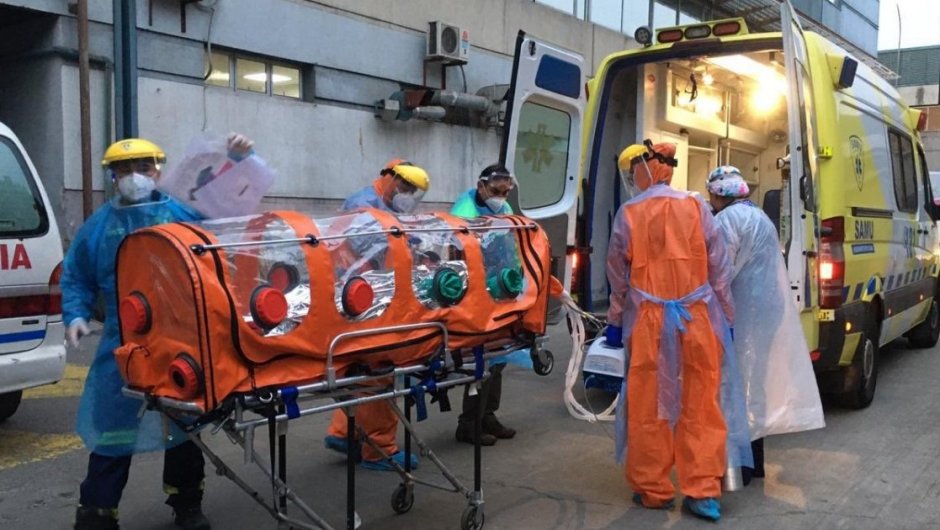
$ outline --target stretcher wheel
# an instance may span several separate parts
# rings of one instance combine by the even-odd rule
[[[405,484],[400,484],[393,493],[391,497],[391,505],[393,510],[398,514],[404,514],[412,509],[414,502],[414,496],[413,487]]]
[[[534,371],[541,376],[547,376],[552,372],[554,365],[554,357],[552,351],[545,349],[538,349],[533,351],[532,358]]]
[[[479,530],[483,528],[485,519],[484,512],[482,506],[476,505],[469,505],[463,512],[461,519],[461,530]]]

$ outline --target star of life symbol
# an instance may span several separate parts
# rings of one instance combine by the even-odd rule
[[[536,130],[526,133],[525,144],[527,144],[523,152],[523,161],[531,164],[533,171],[537,173],[542,171],[543,164],[550,165],[554,158],[551,152],[551,148],[555,141],[554,137],[547,133],[547,124],[538,124]]]
[[[862,156],[863,152],[863,144],[861,139],[857,136],[854,135],[849,137],[850,150],[852,158],[852,163],[857,186],[859,191],[862,191],[864,184],[864,169]]]

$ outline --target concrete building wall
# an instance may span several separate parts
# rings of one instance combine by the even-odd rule
[[[898,87],[898,91],[904,99],[910,105],[936,105],[940,104],[940,85],[925,85],[923,86],[904,86]]]
[[[347,194],[369,183],[389,157],[404,156],[426,167],[433,177],[427,202],[444,206],[472,183],[476,174],[499,156],[499,130],[420,121],[384,122],[374,117],[372,104],[400,89],[424,85],[437,88],[444,82],[439,66],[424,64],[427,22],[438,19],[469,30],[472,46],[468,65],[447,70],[447,89],[464,91],[464,73],[467,92],[510,81],[512,55],[519,28],[584,54],[589,75],[605,55],[632,45],[627,37],[526,0],[435,1],[337,0],[218,0],[210,10],[193,3],[185,8],[186,28],[181,27],[180,3],[137,0],[140,135],[160,143],[173,161],[204,128],[223,134],[236,129],[254,138],[258,152],[277,170],[279,177],[264,204],[313,211],[333,210]],[[21,136],[40,170],[51,196],[58,197],[62,234],[69,240],[81,222],[80,136],[77,61],[67,53],[44,59],[31,58],[17,62],[18,77],[0,76],[0,117]],[[303,101],[204,85],[207,41],[216,49],[291,63],[301,68],[308,83]],[[96,201],[100,202],[109,183],[98,162],[113,135],[110,62],[112,58],[111,1],[93,0],[89,3],[91,55],[100,59],[91,79],[92,147]],[[54,15],[43,41],[31,44],[30,50],[76,50],[77,25],[64,0],[0,0],[0,6],[26,7]],[[0,35],[0,51],[15,41],[10,35]],[[43,109],[35,115],[25,109]]]
[[[926,156],[928,167],[931,171],[940,171],[940,131],[933,131],[922,134],[922,138],[924,143]]]

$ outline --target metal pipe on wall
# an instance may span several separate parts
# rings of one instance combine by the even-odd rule
[[[137,94],[137,45],[136,22],[136,2],[132,0],[114,0],[113,5],[114,65],[114,99],[116,128],[115,135],[117,139],[136,137],[138,133]]]
[[[88,0],[78,0],[77,10],[78,22],[79,70],[81,150],[82,194],[83,217],[87,219],[92,213],[93,209],[92,195],[93,185],[92,179],[91,148],[90,87],[90,73],[88,19]]]

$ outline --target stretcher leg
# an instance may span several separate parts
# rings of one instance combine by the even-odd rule
[[[278,477],[282,483],[287,484],[287,438],[286,431],[288,423],[283,424],[284,429],[279,429],[278,438]],[[287,495],[281,490],[279,497],[279,505],[283,513],[287,514]],[[278,413],[283,415],[286,411],[284,403],[278,406]]]
[[[394,511],[398,514],[407,513],[413,507],[414,501],[414,482],[410,479],[411,471],[411,465],[412,443],[411,430],[406,426],[410,425],[412,404],[410,399],[406,396],[405,400],[403,429],[405,437],[404,442],[404,474],[402,477],[402,481],[392,494],[391,501],[391,505]],[[406,387],[409,380],[409,376],[405,376]]]
[[[356,530],[358,517],[355,510],[355,478],[356,456],[351,448],[356,447],[355,440],[356,427],[355,416],[355,406],[348,406],[343,408],[347,417],[347,425],[346,440],[348,449],[346,457],[347,461],[347,501],[346,524],[347,530]]]
[[[283,483],[276,477],[270,475],[270,471],[263,463],[260,456],[251,448],[252,460],[257,466],[272,482],[275,487],[283,492],[286,497],[312,521],[314,525],[298,520],[290,518],[279,510],[277,505],[268,505],[258,491],[252,488],[200,439],[197,433],[192,432],[187,435],[203,452],[216,469],[216,473],[227,478],[248,494],[250,498],[259,504],[276,520],[280,523],[286,523],[293,528],[309,530],[334,530],[331,526],[320,517]],[[232,429],[225,429],[226,434],[235,444],[245,447],[245,438]]]

